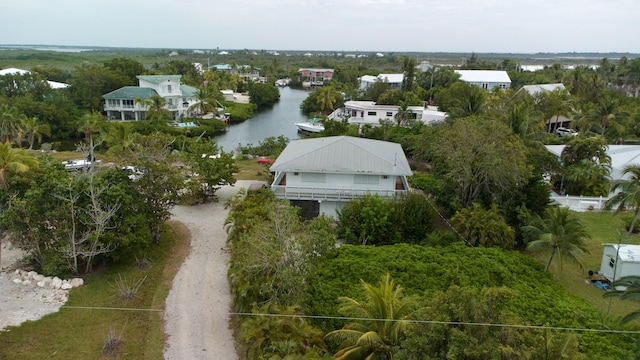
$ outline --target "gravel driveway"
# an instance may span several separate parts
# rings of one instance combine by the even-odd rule
[[[218,359],[233,360],[238,359],[234,346],[234,342],[229,325],[229,315],[231,300],[227,278],[229,255],[225,248],[227,235],[223,228],[224,221],[229,213],[224,208],[224,201],[238,192],[241,187],[247,187],[255,181],[238,181],[234,187],[226,186],[218,190],[219,202],[215,203],[195,206],[174,206],[172,219],[183,223],[189,228],[191,235],[191,250],[174,279],[172,288],[166,300],[165,321],[165,331],[168,337],[164,352],[165,359]]]

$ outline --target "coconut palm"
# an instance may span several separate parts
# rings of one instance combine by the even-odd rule
[[[626,165],[621,175],[630,175],[630,179],[623,179],[612,181],[611,192],[615,193],[615,195],[608,199],[604,204],[604,208],[608,210],[615,208],[618,213],[628,207],[634,209],[634,216],[627,235],[627,242],[629,242],[637,221],[640,216],[640,165],[636,164]]]
[[[168,110],[165,107],[167,103],[166,99],[158,95],[154,95],[147,99],[135,98],[134,103],[141,104],[146,107],[146,119],[151,121],[156,120],[168,120],[172,118],[172,113]]]
[[[319,106],[321,111],[329,110],[330,111],[334,110],[335,105],[338,100],[338,95],[335,89],[329,86],[325,86],[317,90],[317,102]]]
[[[543,131],[544,127],[544,122],[542,118],[542,113],[533,109],[529,104],[514,104],[505,116],[505,121],[515,134],[519,135],[521,138],[525,139],[529,138],[535,134]]]
[[[550,255],[545,267],[544,271],[547,272],[556,254],[560,260],[560,266],[562,266],[562,258],[566,258],[577,263],[582,266],[577,256],[587,251],[587,246],[584,240],[591,237],[577,218],[573,216],[567,208],[553,207],[549,207],[545,212],[545,217],[534,220],[531,225],[525,226],[522,229],[526,237],[534,240],[529,242],[527,249],[541,249],[550,250]]]
[[[106,142],[109,147],[108,152],[123,155],[130,154],[135,143],[133,129],[131,125],[127,123],[121,123],[120,122],[111,124],[106,136]]]
[[[41,144],[43,135],[46,136],[51,136],[50,128],[48,124],[40,122],[37,117],[30,117],[26,118],[23,124],[24,126],[24,130],[26,133],[27,142],[29,143],[29,150],[32,150],[34,143],[36,140]]]
[[[595,124],[600,127],[601,132],[600,135],[604,137],[607,126],[612,122],[616,121],[620,114],[618,113],[619,101],[611,96],[602,96],[598,102],[588,115],[588,118]]]
[[[23,123],[26,118],[25,114],[21,114],[17,108],[5,104],[0,107],[0,137],[3,142],[16,140],[21,139],[23,132]]]
[[[27,153],[23,150],[13,149],[10,141],[0,143],[0,184],[6,189],[8,188],[8,184],[6,180],[6,176],[7,172],[11,172],[20,173],[25,172],[32,168],[38,168],[39,163],[36,158]]]
[[[94,153],[94,133],[100,132],[103,128],[105,124],[104,118],[101,114],[94,111],[94,112],[84,114],[81,118],[80,121],[79,131],[85,133],[85,139],[89,146],[89,158],[92,162],[95,158]]]
[[[623,300],[632,300],[636,301],[640,300],[640,276],[625,276],[613,282],[613,289],[604,295],[606,297],[618,297]],[[621,321],[623,323],[627,323],[640,318],[640,309],[632,312],[623,317]],[[624,290],[616,290],[619,288],[624,288]]]
[[[215,101],[216,101],[214,93],[209,87],[203,87],[196,90],[195,95],[197,102],[192,105],[188,108],[188,112],[194,112],[199,115],[204,115],[208,113],[216,110]]]
[[[347,324],[343,329],[332,331],[325,336],[326,339],[340,343],[340,350],[334,355],[337,360],[376,359],[388,359],[392,357],[391,348],[398,344],[409,324],[408,319],[413,313],[417,303],[412,297],[403,297],[403,289],[392,280],[389,274],[384,274],[377,287],[360,280],[366,295],[366,300],[361,302],[344,296],[339,298],[341,305],[339,312],[347,316],[358,318],[357,322]]]

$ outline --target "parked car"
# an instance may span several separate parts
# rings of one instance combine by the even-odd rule
[[[578,136],[578,132],[575,131],[575,130],[568,128],[560,127],[555,130],[555,134],[560,137],[573,136]]]
[[[276,160],[265,157],[259,157],[258,159],[258,163],[261,164],[271,164],[275,162],[275,161]]]

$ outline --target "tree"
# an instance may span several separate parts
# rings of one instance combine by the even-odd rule
[[[194,112],[198,115],[202,116],[210,112],[214,112],[217,108],[215,103],[217,99],[213,90],[209,87],[202,87],[198,88],[195,94],[196,102],[188,108],[188,112]]]
[[[556,254],[559,258],[561,267],[563,258],[566,258],[581,265],[577,256],[587,251],[586,239],[590,238],[589,234],[577,218],[570,213],[569,209],[557,207],[550,207],[546,210],[544,219],[538,217],[529,225],[523,227],[522,229],[526,237],[533,239],[527,246],[528,249],[537,249],[550,250],[550,255],[543,271],[547,272]]]
[[[538,111],[534,110],[531,105],[524,103],[520,104],[516,103],[511,106],[508,112],[504,115],[505,121],[515,134],[519,135],[522,139],[531,139],[534,135],[542,132],[544,128],[544,123],[542,119],[542,114]]]
[[[6,191],[8,186],[6,175],[9,172],[21,173],[29,171],[29,169],[39,167],[38,161],[32,156],[22,150],[12,149],[11,142],[0,143],[0,182]]]
[[[333,111],[340,97],[340,95],[333,87],[329,86],[324,86],[317,90],[316,89],[317,95],[317,100],[319,107],[321,111]]]
[[[11,141],[15,141],[19,144],[22,138],[23,132],[23,124],[26,119],[25,115],[19,112],[17,108],[5,104],[0,107],[0,137],[3,142]]]
[[[33,149],[34,142],[37,140],[40,144],[42,141],[42,135],[51,136],[51,131],[49,125],[45,123],[39,121],[37,117],[30,117],[25,119],[23,123],[26,134],[27,141],[29,144],[29,150]]]
[[[206,202],[215,199],[215,193],[222,186],[235,184],[235,179],[233,174],[240,170],[236,164],[232,153],[226,153],[220,150],[215,141],[210,139],[191,143],[188,147],[188,151],[185,155],[186,163],[189,165],[191,172],[197,174],[191,180],[191,186],[192,192],[195,192],[196,198]]]
[[[106,143],[110,148],[106,151],[126,158],[130,155],[135,144],[135,135],[131,124],[119,122],[110,123],[106,136]]]
[[[606,130],[608,125],[616,121],[620,116],[618,109],[619,105],[619,101],[611,95],[606,96],[601,96],[593,109],[588,113],[588,118],[600,128],[600,135],[604,138]]]
[[[591,137],[572,137],[567,143],[560,156],[563,170],[560,189],[571,194],[601,196],[608,195],[608,177],[610,169],[611,160],[607,153],[607,144],[604,138],[597,136]]]
[[[473,245],[489,247],[492,246],[499,246],[505,249],[511,249],[515,243],[515,230],[508,225],[496,204],[491,204],[490,209],[484,209],[479,203],[473,203],[472,205],[457,212],[455,216],[451,219],[460,235]]]
[[[402,286],[396,285],[388,273],[382,276],[377,287],[360,280],[365,293],[366,300],[362,301],[342,296],[338,299],[341,304],[339,312],[350,317],[359,319],[344,326],[342,329],[329,332],[324,338],[340,343],[340,350],[334,355],[337,360],[358,359],[392,359],[392,348],[400,343],[409,325],[409,320],[417,305],[417,301],[410,297],[404,296]]]
[[[89,158],[91,162],[95,161],[94,150],[95,146],[93,133],[99,132],[104,128],[105,122],[103,116],[99,113],[94,111],[95,112],[85,113],[80,120],[80,125],[78,130],[85,134],[85,139],[89,147]]]
[[[415,78],[416,59],[411,57],[406,56],[402,56],[400,60],[401,60],[403,73],[403,79],[401,88],[403,92],[408,92],[413,91],[413,86]]]
[[[551,132],[552,128],[552,120],[554,116],[555,118],[554,124],[558,124],[560,116],[568,116],[571,108],[571,102],[569,93],[565,90],[558,89],[547,93],[539,93],[536,100],[536,104],[538,105],[538,109],[544,114],[545,121],[548,122],[548,132]]]
[[[620,179],[612,182],[611,190],[615,195],[608,199],[604,205],[605,209],[609,210],[615,207],[617,213],[627,208],[634,208],[634,216],[631,224],[628,230],[627,238],[627,242],[629,242],[640,214],[640,165],[635,164],[631,164],[624,167],[622,174],[623,176],[630,175],[629,179]]]
[[[623,300],[629,300],[636,301],[640,300],[640,276],[624,276],[612,283],[613,289],[605,294],[603,295],[606,297],[617,297]],[[623,317],[622,323],[628,323],[640,318],[640,309],[631,312]]]
[[[277,102],[280,98],[280,94],[278,88],[273,84],[252,83],[250,86],[249,93],[251,103],[255,104],[260,107],[271,105]]]
[[[134,103],[141,104],[146,107],[146,119],[150,121],[159,120],[170,120],[173,116],[171,112],[165,108],[167,102],[164,98],[158,95],[152,95],[149,99],[135,98]]]

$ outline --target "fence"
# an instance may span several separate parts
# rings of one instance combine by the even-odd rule
[[[560,207],[565,207],[577,212],[596,211],[604,209],[604,203],[610,198],[601,196],[599,197],[575,196],[564,195],[563,196],[552,193],[551,198],[552,202],[559,204]]]

